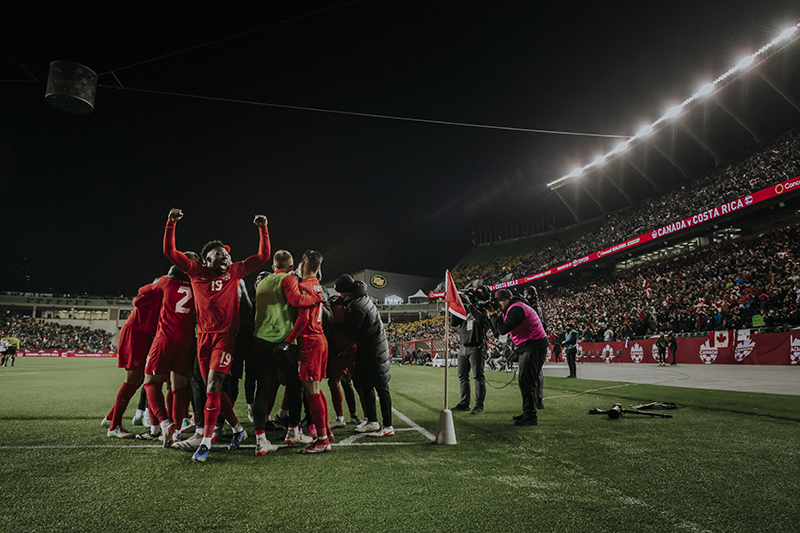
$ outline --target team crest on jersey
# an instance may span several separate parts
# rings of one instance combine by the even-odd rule
[[[704,364],[711,364],[716,360],[718,352],[717,347],[710,347],[710,341],[706,339],[706,342],[701,346],[699,351],[699,355]]]
[[[794,337],[790,335],[790,364],[795,365],[800,363],[800,338],[795,339]]]
[[[741,362],[752,352],[756,345],[749,337],[740,342],[736,346],[734,352],[734,357],[737,362]]]
[[[631,348],[630,352],[631,358],[634,363],[641,363],[643,359],[644,355],[644,348],[637,343],[633,343],[635,344]]]

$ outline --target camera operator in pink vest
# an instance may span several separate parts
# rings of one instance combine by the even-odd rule
[[[512,417],[516,426],[533,426],[538,424],[536,404],[538,396],[539,376],[546,358],[548,342],[545,330],[537,314],[522,298],[515,297],[509,289],[500,289],[495,294],[495,299],[501,309],[494,308],[489,311],[493,330],[498,335],[508,334],[518,349],[519,357],[518,381],[522,399],[523,414]]]

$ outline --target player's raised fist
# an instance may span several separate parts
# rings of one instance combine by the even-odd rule
[[[267,225],[267,220],[266,216],[262,215],[256,215],[254,219],[254,224],[257,226],[262,227],[266,227]]]
[[[172,209],[171,209],[169,213],[168,220],[171,222],[175,222],[179,220],[184,216],[181,209],[174,208]]]

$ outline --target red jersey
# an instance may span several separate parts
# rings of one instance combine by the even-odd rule
[[[193,338],[196,321],[196,313],[191,282],[178,280],[165,275],[153,283],[139,290],[141,295],[153,293],[160,295],[162,303],[159,317],[157,334],[170,342],[179,342],[189,338]]]
[[[259,245],[259,253],[244,260],[229,265],[226,273],[220,276],[213,268],[201,265],[189,259],[175,247],[175,222],[167,222],[164,238],[163,251],[173,264],[190,276],[197,314],[198,333],[218,333],[237,332],[239,328],[239,281],[246,275],[254,271],[270,258],[270,245],[267,227],[259,227],[260,240]]]
[[[285,341],[291,343],[300,336],[307,337],[313,337],[320,336],[324,338],[324,333],[322,325],[323,305],[321,301],[311,307],[298,309],[298,317],[292,330]],[[302,295],[303,294],[321,293],[323,290],[319,282],[315,276],[311,276],[299,282],[298,287]]]
[[[161,304],[161,295],[157,294],[147,293],[148,285],[141,287],[138,291],[139,294],[133,300],[133,311],[126,321],[132,328],[143,332],[152,337],[155,336]]]

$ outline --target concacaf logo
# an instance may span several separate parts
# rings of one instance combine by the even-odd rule
[[[756,345],[750,338],[746,338],[741,342],[736,345],[734,352],[734,357],[737,362],[741,362],[752,352]]]
[[[711,364],[716,360],[718,351],[716,347],[710,347],[710,341],[707,340],[700,348],[699,355],[704,364]]]
[[[795,339],[794,337],[790,336],[790,354],[791,364],[795,365],[800,363],[800,338]]]
[[[380,289],[384,288],[387,284],[387,279],[383,275],[377,274],[370,279],[371,285],[376,288]]]
[[[643,359],[644,353],[644,349],[637,342],[631,347],[630,354],[632,359],[634,363],[641,363]]]

